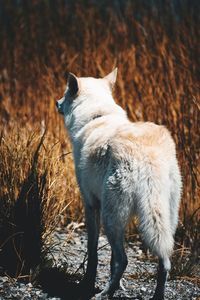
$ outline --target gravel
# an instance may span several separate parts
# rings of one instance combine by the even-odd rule
[[[126,245],[126,250],[129,262],[123,277],[122,282],[124,289],[120,288],[115,294],[114,299],[130,299],[147,300],[152,297],[155,287],[156,282],[155,278],[156,276],[157,262],[152,256],[146,255],[142,252],[140,242],[136,241],[135,243],[131,242]],[[63,266],[67,267],[67,271],[70,273],[83,273],[84,266],[83,261],[86,260],[86,254],[87,236],[82,224],[72,223],[66,230],[58,229],[52,237],[52,241],[55,245],[52,249],[52,255],[54,263],[54,266],[62,268]],[[5,276],[0,278],[0,300],[7,299],[33,300],[40,299],[59,300],[59,297],[51,297],[40,288],[42,287],[34,287],[31,283],[25,284]],[[170,277],[166,285],[166,300],[200,300],[200,287],[195,282],[181,279],[177,280],[170,280]],[[105,236],[101,233],[99,240],[99,245],[98,256],[99,260],[96,283],[100,289],[103,289],[109,277],[110,255],[110,247],[108,244]],[[69,295],[70,296],[66,298],[70,300],[73,298]]]

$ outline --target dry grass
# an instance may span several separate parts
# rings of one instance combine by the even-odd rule
[[[23,185],[31,171],[34,154],[40,142],[42,131],[47,127],[47,133],[39,151],[36,171],[39,190],[43,187],[42,194],[39,194],[42,205],[41,219],[45,220],[41,234],[48,234],[61,212],[69,220],[82,220],[82,207],[75,179],[70,145],[64,129],[63,122],[55,110],[55,100],[61,96],[65,85],[63,73],[67,69],[79,75],[102,76],[111,71],[114,65],[118,65],[119,71],[115,95],[116,100],[126,109],[131,120],[147,120],[166,125],[171,131],[176,143],[183,180],[183,191],[180,215],[180,224],[177,237],[182,246],[196,249],[195,258],[199,257],[197,249],[199,237],[200,195],[199,182],[200,176],[198,167],[199,159],[199,131],[200,107],[198,74],[200,55],[199,51],[200,5],[198,1],[188,2],[183,0],[178,8],[174,1],[152,4],[145,0],[128,1],[124,4],[116,1],[103,1],[99,4],[92,4],[88,1],[22,1],[17,6],[11,1],[1,2],[2,16],[0,26],[1,47],[0,52],[0,96],[1,136],[0,153],[1,157],[0,190],[1,204],[4,216],[10,217],[10,208],[15,205]],[[0,244],[4,243],[1,236]]]
[[[0,146],[0,153],[1,185],[0,196],[1,200],[0,205],[0,245],[1,249],[0,256],[1,267],[5,269],[7,273],[18,278],[30,273],[30,270],[36,268],[44,259],[47,253],[48,249],[47,245],[52,232],[57,226],[67,221],[63,219],[63,214],[67,212],[69,219],[73,215],[72,208],[75,202],[79,201],[78,189],[73,189],[75,184],[74,177],[70,178],[66,176],[68,162],[71,160],[67,158],[70,153],[62,153],[60,143],[52,137],[45,131],[38,130],[28,126],[24,128],[18,128],[16,125],[9,133],[5,131],[1,133]],[[69,194],[73,195],[73,199],[69,198]],[[81,205],[77,204],[77,207]]]

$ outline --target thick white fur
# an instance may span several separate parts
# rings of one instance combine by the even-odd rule
[[[72,141],[77,180],[86,206],[98,206],[101,210],[101,217],[105,226],[105,231],[108,235],[118,231],[125,227],[130,218],[134,214],[138,216],[140,232],[144,241],[151,251],[164,260],[165,270],[170,269],[169,257],[172,251],[174,241],[173,237],[175,232],[178,220],[178,212],[181,188],[181,178],[177,162],[174,142],[168,130],[164,127],[148,122],[139,122],[133,123],[128,120],[126,113],[121,107],[116,104],[113,98],[111,89],[116,77],[116,71],[103,79],[87,78],[78,78],[79,92],[73,100],[69,100],[67,94],[68,86],[65,97],[58,101],[59,108],[64,114],[64,120]]]

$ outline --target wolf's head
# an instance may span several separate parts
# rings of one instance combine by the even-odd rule
[[[59,112],[64,115],[65,126],[66,126],[72,138],[76,135],[78,131],[91,121],[100,116],[105,116],[109,114],[118,114],[125,116],[125,111],[119,106],[115,102],[112,96],[112,90],[114,86],[116,80],[117,74],[117,68],[103,78],[82,77],[78,77],[71,73],[68,74],[67,86],[64,95],[56,104]]]
[[[68,73],[67,78],[67,86],[63,97],[55,103],[57,107],[59,113],[66,115],[69,113],[71,107],[75,107],[81,102],[90,100],[96,102],[97,106],[99,101],[103,101],[107,98],[107,101],[113,101],[112,94],[112,90],[116,81],[117,73],[117,67],[113,71],[103,78],[83,77],[77,77],[72,73]]]

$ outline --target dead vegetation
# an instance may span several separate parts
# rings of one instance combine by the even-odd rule
[[[39,1],[1,1],[0,36],[1,43],[0,52],[0,113],[1,119],[0,134],[0,264],[12,276],[25,276],[39,263],[44,251],[44,241],[57,223],[82,220],[82,206],[74,175],[71,150],[61,117],[55,111],[55,100],[62,95],[65,84],[63,74],[66,69],[83,76],[102,76],[111,71],[113,66],[117,65],[119,70],[115,96],[133,121],[153,121],[159,124],[165,124],[171,131],[176,143],[183,181],[183,189],[179,228],[177,234],[179,254],[175,255],[177,263],[173,275],[197,276],[190,269],[199,260],[200,205],[199,164],[199,127],[200,113],[199,82],[199,62],[200,6],[198,1],[182,1],[179,5],[174,1],[129,1],[125,2],[117,1]],[[31,242],[38,255],[32,261],[32,252],[27,245]],[[11,258],[16,262],[11,265],[5,263],[7,255],[8,262]],[[184,265],[185,254],[189,258]]]

